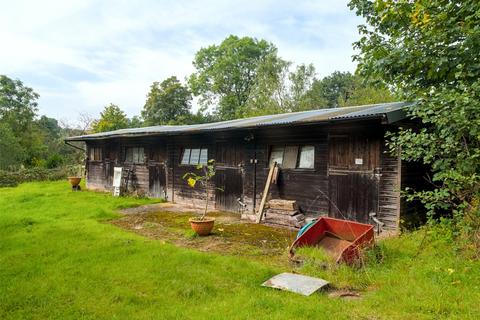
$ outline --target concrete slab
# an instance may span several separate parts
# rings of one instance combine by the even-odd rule
[[[326,280],[321,279],[297,274],[287,273],[281,273],[271,278],[263,283],[262,286],[274,288],[289,291],[300,294],[306,296],[310,295],[329,284]]]

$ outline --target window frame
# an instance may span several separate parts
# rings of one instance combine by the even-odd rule
[[[272,155],[274,148],[283,148],[282,161],[279,166],[282,170],[305,171],[315,171],[315,163],[316,153],[315,149],[316,149],[314,144],[286,144],[282,145],[269,145],[269,149],[267,165],[267,169],[271,167]],[[313,147],[313,163],[312,167],[299,167],[300,163],[301,155],[303,147]],[[290,147],[291,148],[296,148],[296,160],[295,167],[290,167],[286,168],[282,166],[285,161],[286,150]]]
[[[90,147],[89,148],[89,161],[98,162],[102,162],[104,159],[103,151],[103,147],[97,146],[92,146]],[[98,160],[95,156],[95,155],[99,155],[100,156]],[[92,156],[93,154],[93,158]]]
[[[179,164],[181,166],[196,166],[200,164],[203,165],[207,165],[208,163],[208,147],[206,146],[197,146],[193,147],[184,147],[183,146]],[[198,150],[198,159],[196,163],[191,163],[192,157],[192,151],[194,150]],[[187,152],[188,150],[189,154],[187,163],[184,163],[185,152]],[[202,159],[202,155],[205,151],[206,153],[206,162],[202,163],[201,161]]]
[[[125,146],[124,149],[124,163],[129,164],[144,164],[146,163],[145,148],[144,146]],[[143,153],[142,161],[143,162],[135,161],[135,154],[133,151],[134,149],[138,149],[136,150],[142,149],[142,155]],[[132,161],[129,161],[128,156],[128,151],[129,149],[132,150]],[[137,155],[139,154],[138,152]]]

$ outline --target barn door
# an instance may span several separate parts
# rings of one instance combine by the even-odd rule
[[[157,163],[149,165],[149,193],[151,197],[158,198],[166,198],[167,191],[166,186],[166,176],[165,165],[162,163]]]
[[[114,161],[108,159],[106,160],[105,161],[104,174],[105,178],[104,180],[105,182],[105,188],[108,190],[112,188],[113,180],[114,165]]]
[[[377,212],[378,204],[378,181],[376,177],[369,173],[360,173],[350,172],[342,174],[340,173],[330,174],[329,179],[330,206],[329,207],[330,215],[336,218],[356,221],[364,223],[369,223],[369,213],[373,212]]]
[[[378,213],[378,204],[379,178],[381,170],[379,167],[379,160],[380,144],[378,139],[357,135],[337,135],[329,137],[329,158],[328,169],[329,191],[329,215],[336,218],[356,221],[366,223],[370,222],[369,214],[373,212]]]
[[[215,191],[215,199],[216,209],[220,210],[236,212],[240,210],[240,203],[243,199],[243,175],[241,167],[239,165],[241,161],[243,147],[229,143],[218,143],[216,149],[216,165],[215,185],[217,188]]]

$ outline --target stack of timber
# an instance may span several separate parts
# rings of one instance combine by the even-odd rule
[[[292,228],[301,228],[305,223],[305,215],[299,212],[297,204],[295,200],[272,199],[268,202],[265,214],[264,223],[271,225],[277,225],[284,226]]]

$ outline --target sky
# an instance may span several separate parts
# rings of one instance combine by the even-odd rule
[[[173,75],[183,80],[195,70],[191,64],[195,54],[200,48],[219,43],[230,34],[268,40],[278,47],[279,56],[294,63],[313,63],[320,78],[336,71],[355,71],[352,43],[358,39],[357,25],[362,22],[347,6],[348,1],[339,0],[293,1],[246,0],[238,1],[203,0],[151,1],[96,1],[92,0],[72,1],[25,1],[19,0],[7,1],[0,6],[0,74],[19,79],[40,94],[39,113],[59,119],[66,123],[75,124],[82,112],[97,118],[105,105],[112,103],[119,105],[130,117],[140,114],[152,81],[161,81]]]

